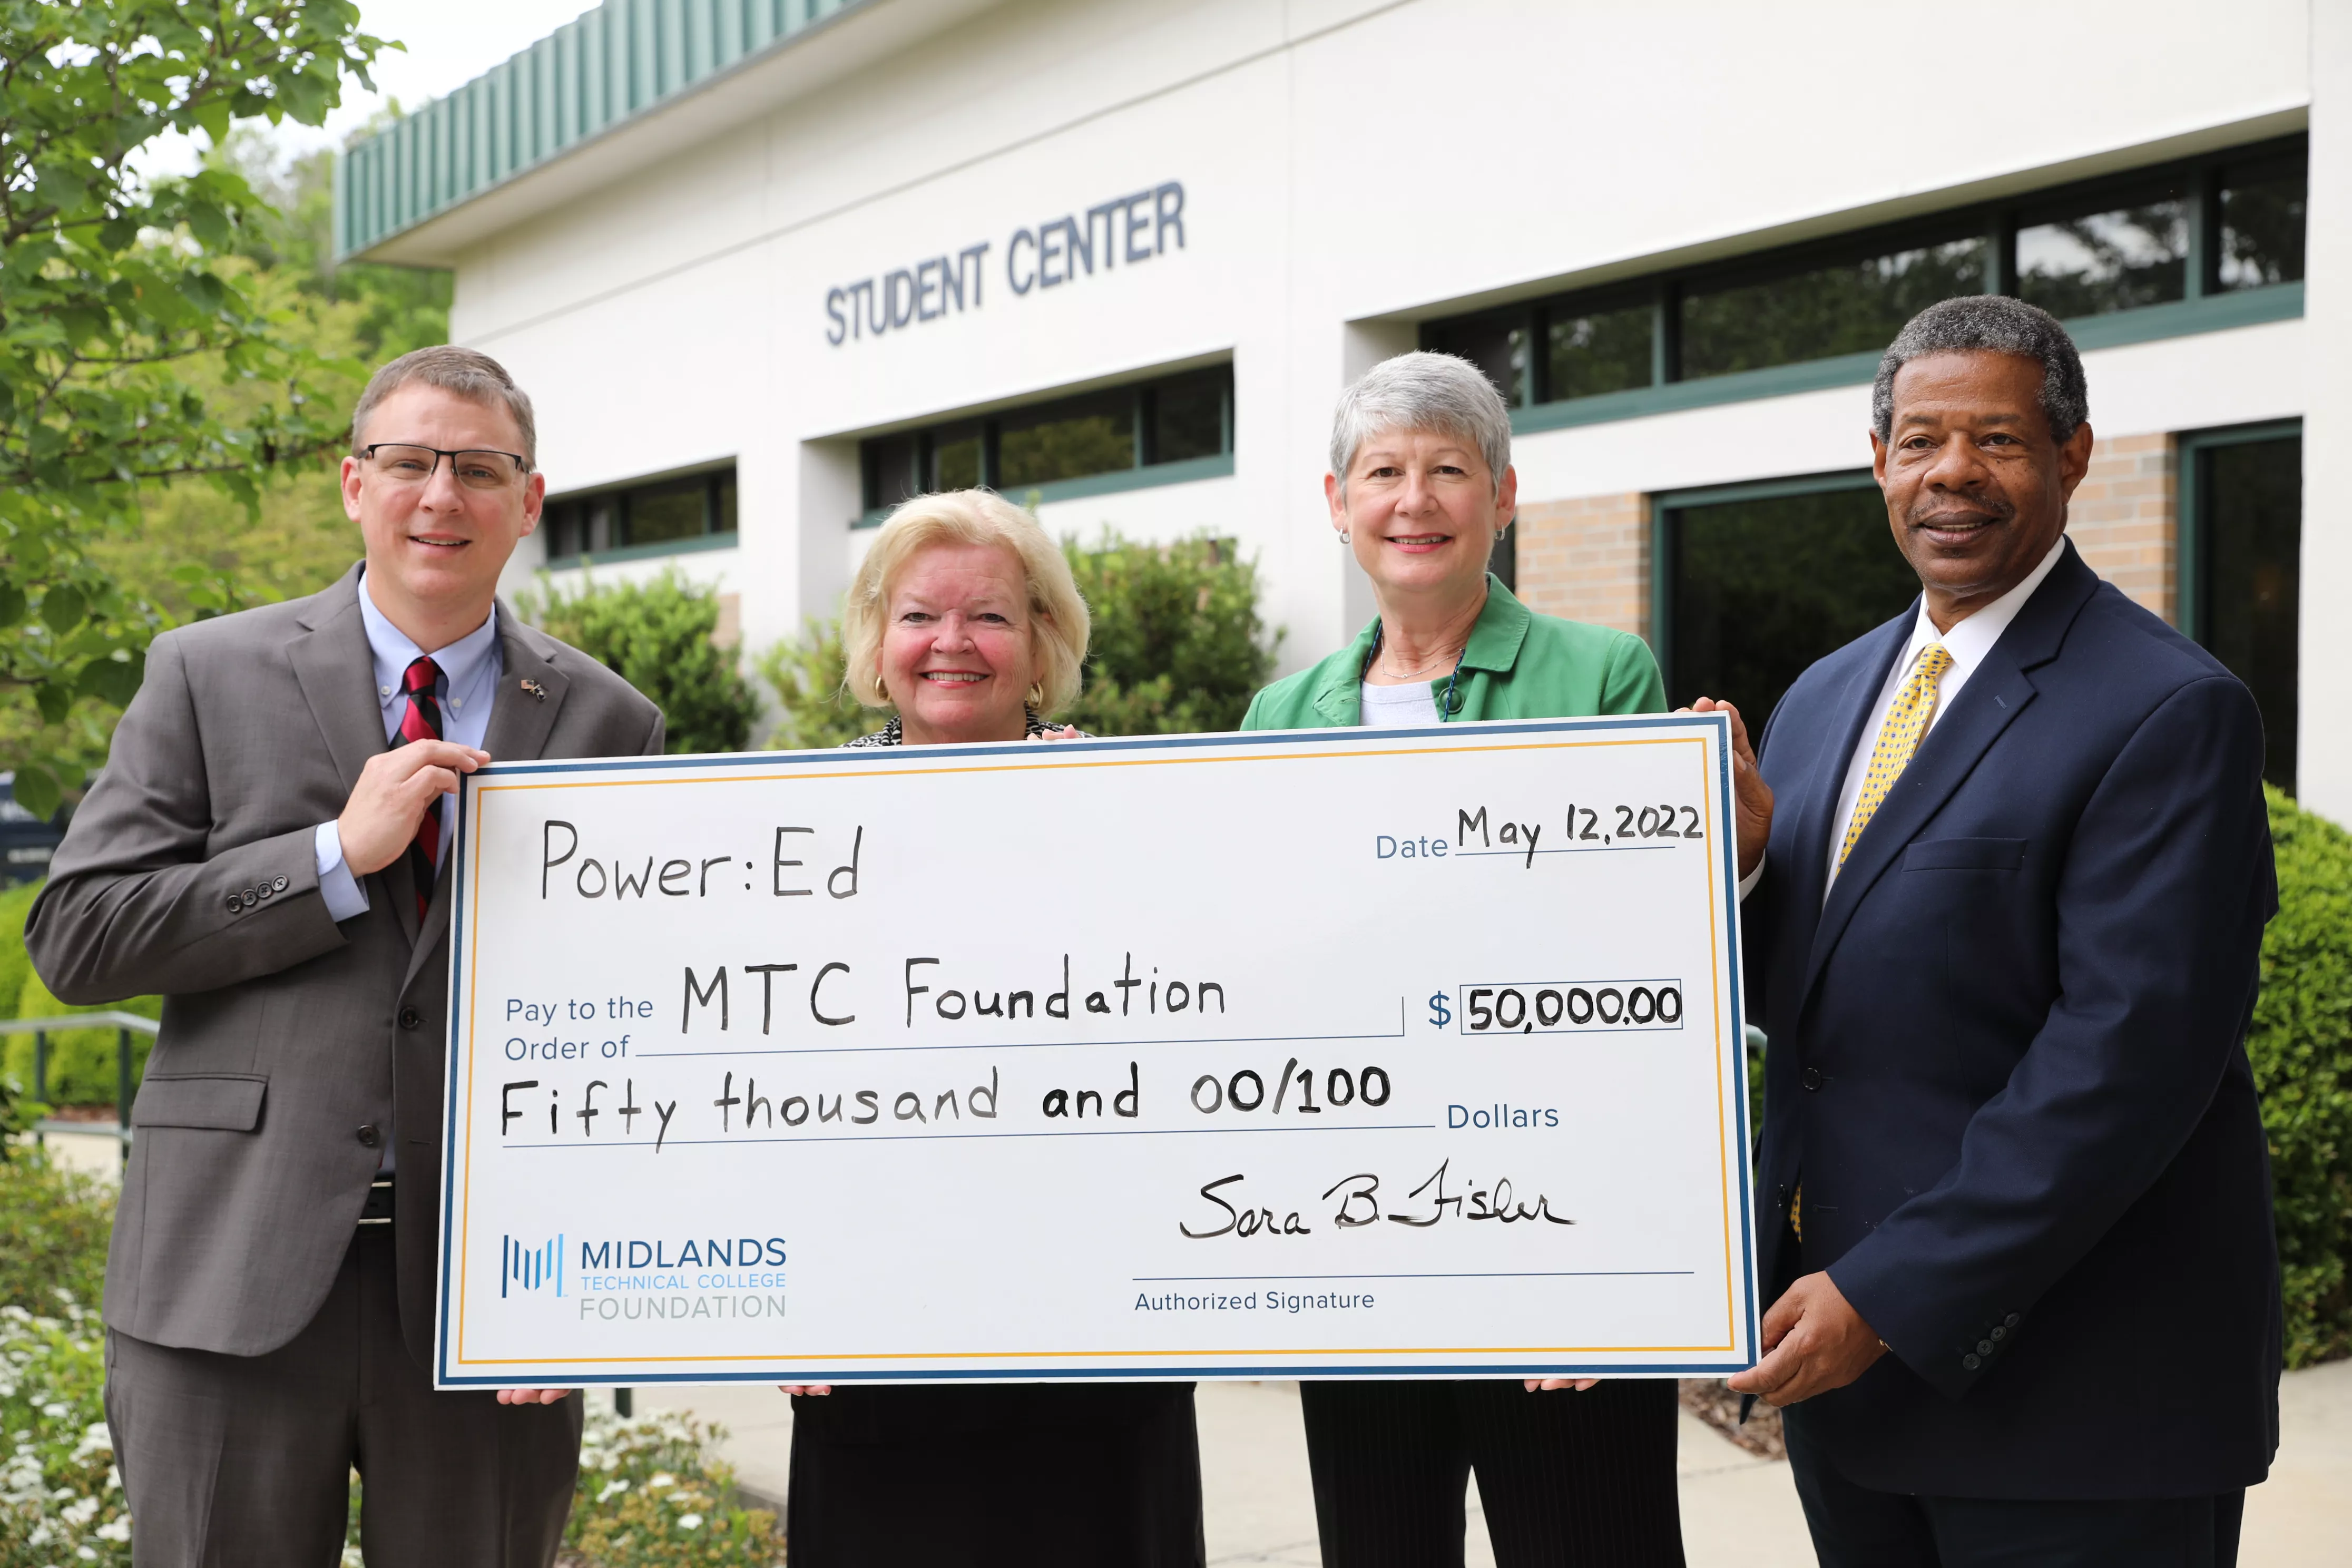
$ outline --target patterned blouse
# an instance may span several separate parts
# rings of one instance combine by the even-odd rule
[[[843,742],[843,749],[904,745],[901,719],[894,713],[882,730]],[[1038,740],[1050,729],[1061,728],[1045,723],[1034,710],[1025,710],[1025,739]]]

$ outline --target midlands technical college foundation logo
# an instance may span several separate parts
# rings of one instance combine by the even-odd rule
[[[565,1295],[563,1268],[564,1237],[560,1234],[552,1239],[533,1247],[516,1241],[513,1237],[502,1236],[501,1300],[508,1297],[510,1291],[535,1291],[551,1287],[558,1299]]]

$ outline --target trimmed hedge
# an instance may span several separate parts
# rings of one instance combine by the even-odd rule
[[[2268,805],[2279,879],[2280,911],[2265,931],[2262,952],[2262,988],[2247,1047],[2263,1103],[2273,1173],[2276,1228],[2284,1275],[2287,1365],[2300,1366],[2352,1354],[2352,1286],[2347,1286],[2347,1259],[2352,1259],[2352,834],[2269,789]]]

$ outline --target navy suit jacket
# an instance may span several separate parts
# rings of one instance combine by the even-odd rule
[[[1823,1268],[1891,1350],[1853,1384],[1805,1404],[1807,1426],[1848,1479],[1874,1489],[1979,1498],[2125,1499],[2213,1494],[2261,1481],[2276,1447],[2281,1307],[2266,1146],[2243,1040],[2257,988],[2260,934],[2276,906],[2258,711],[2249,692],[2210,655],[2096,578],[2071,545],[1933,728],[1822,895],[1842,783],[1916,607],[1810,668],[1770,717],[1759,764],[1777,798],[1765,876],[1743,908],[1750,1009],[1769,1036],[1760,1173],[1764,1279],[1785,1278],[1789,1198],[1802,1184],[1802,1269]]]

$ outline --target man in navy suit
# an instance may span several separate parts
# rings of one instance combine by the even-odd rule
[[[2231,1564],[2246,1487],[2263,1479],[2276,1447],[2281,1307],[2264,1138],[2244,1044],[2275,887],[2262,790],[2263,733],[2252,697],[2214,658],[2094,575],[2064,536],[2066,509],[2093,447],[2080,356],[2054,319],[2012,299],[1948,300],[1912,320],[1885,353],[1874,385],[1873,449],[1894,538],[1923,584],[1916,608],[1811,667],[1776,709],[1741,786],[1748,814],[1770,826],[1743,906],[1751,1011],[1769,1034],[1761,1269],[1781,1294],[1764,1320],[1764,1359],[1731,1384],[1783,1406],[1794,1478],[1824,1565]]]

